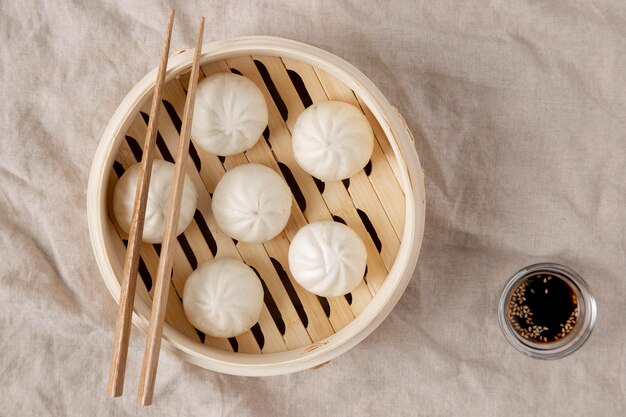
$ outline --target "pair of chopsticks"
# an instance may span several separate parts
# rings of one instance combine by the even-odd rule
[[[175,10],[171,9],[167,27],[165,45],[161,56],[144,145],[125,260],[114,342],[110,368],[107,392],[114,397],[122,396],[136,286],[141,243],[158,126],[158,122],[169,52]],[[152,401],[171,276],[173,260],[173,254],[188,156],[190,135],[199,69],[199,58],[201,50],[205,18],[201,17],[185,106],[176,159],[176,164],[165,224],[164,234],[155,286],[151,315],[144,354],[137,401],[142,405],[150,405]]]

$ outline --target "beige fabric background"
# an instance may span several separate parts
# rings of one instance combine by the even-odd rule
[[[622,1],[395,1],[309,2],[283,1],[239,3],[232,1],[176,2],[177,14],[172,51],[192,44],[199,14],[208,17],[205,40],[263,33],[291,38],[325,48],[360,68],[402,112],[416,136],[416,147],[426,172],[427,226],[419,265],[409,288],[389,318],[363,343],[321,370],[261,379],[222,376],[187,364],[169,352],[162,353],[154,406],[143,410],[134,404],[144,337],[133,332],[125,397],[113,400],[104,394],[116,307],[101,280],[91,250],[86,221],[85,195],[91,160],[104,127],[127,91],[158,62],[168,5],[163,2],[0,1],[0,255],[0,416],[117,416],[121,415],[258,416],[299,415],[496,416],[622,416],[626,414],[626,209],[626,7]],[[567,359],[547,363],[525,358],[506,343],[497,325],[495,304],[506,279],[524,265],[540,261],[555,261],[569,265],[584,275],[597,297],[599,314],[596,330],[583,349]]]

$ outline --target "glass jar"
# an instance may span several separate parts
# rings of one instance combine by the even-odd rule
[[[573,270],[565,266],[553,263],[540,263],[523,268],[510,279],[503,289],[498,306],[498,318],[501,329],[506,339],[519,351],[533,358],[549,360],[562,358],[572,353],[581,347],[591,334],[596,320],[596,302],[586,282]],[[542,337],[531,337],[536,334],[527,332],[535,330],[530,327],[520,329],[519,323],[515,323],[513,317],[527,317],[525,313],[532,314],[526,305],[523,310],[515,303],[519,300],[526,300],[525,288],[531,280],[542,279],[544,284],[549,277],[560,278],[569,288],[574,295],[573,302],[577,307],[574,325],[568,327],[566,332],[560,333],[566,335],[556,341],[536,341]],[[539,326],[540,333],[543,327]]]

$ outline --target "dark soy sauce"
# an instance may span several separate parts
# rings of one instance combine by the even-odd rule
[[[563,339],[573,330],[576,325],[578,317],[578,302],[575,291],[567,282],[557,276],[547,273],[537,272],[523,281],[513,290],[508,308],[508,318],[516,332],[524,338],[536,343],[552,343]]]

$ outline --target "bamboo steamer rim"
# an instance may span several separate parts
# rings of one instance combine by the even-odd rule
[[[284,352],[257,354],[227,352],[197,343],[166,323],[163,335],[163,346],[182,356],[185,360],[205,368],[224,373],[249,376],[263,376],[283,374],[312,368],[325,363],[355,346],[374,330],[392,310],[409,283],[421,249],[425,217],[425,195],[423,173],[413,142],[412,135],[402,117],[368,78],[352,65],[330,53],[306,44],[281,38],[264,36],[250,36],[212,42],[203,46],[201,64],[240,55],[265,55],[285,57],[301,61],[330,73],[351,88],[364,102],[379,122],[389,141],[398,162],[401,186],[405,194],[406,220],[397,257],[381,288],[362,313],[344,328],[324,340],[305,347]],[[88,226],[96,260],[104,281],[115,300],[119,303],[120,285],[114,271],[110,238],[105,231],[107,226],[106,192],[108,175],[123,135],[141,108],[152,96],[157,70],[156,67],[134,86],[118,107],[103,134],[95,154],[90,174],[87,195]],[[191,66],[193,50],[186,50],[170,58],[165,82],[170,81]],[[133,316],[133,323],[146,332],[151,308],[137,296]]]

